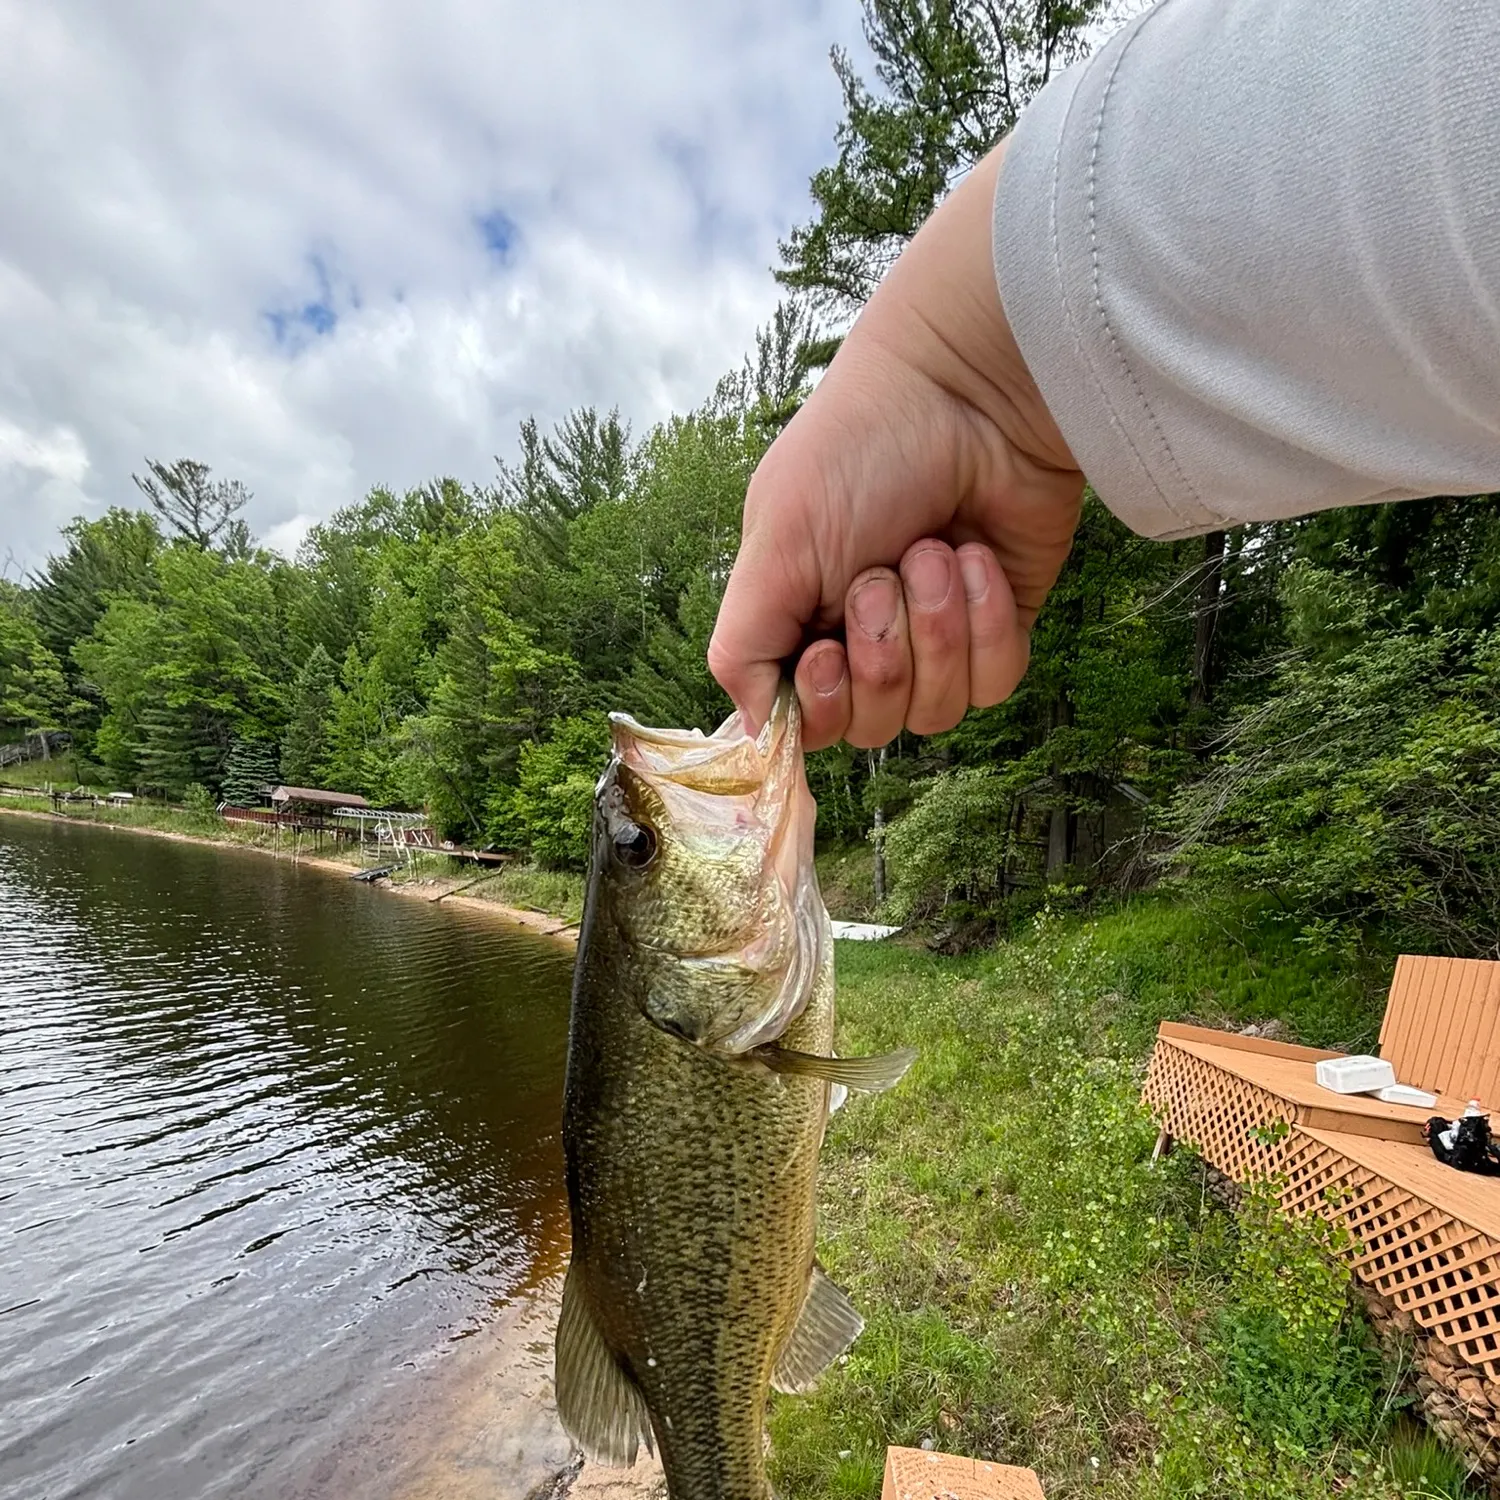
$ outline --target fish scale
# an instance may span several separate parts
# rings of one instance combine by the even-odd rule
[[[828,1083],[814,1078],[786,1078],[737,1066],[663,1031],[646,1018],[630,985],[617,982],[626,958],[618,933],[600,921],[582,965],[571,1046],[602,1065],[570,1068],[565,1110],[574,1221],[573,1267],[603,1336],[645,1398],[673,1500],[761,1500],[769,1493],[764,1470],[763,1416],[773,1366],[803,1303],[814,1252],[816,1163],[826,1120]],[[784,1039],[802,1051],[829,1051],[833,1033],[832,972]]]

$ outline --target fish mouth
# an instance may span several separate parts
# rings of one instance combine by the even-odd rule
[[[654,782],[666,781],[691,790],[721,795],[745,795],[776,779],[777,763],[796,759],[800,768],[800,711],[794,687],[783,682],[764,725],[752,736],[741,712],[736,711],[709,735],[695,729],[657,728],[643,725],[626,712],[610,713],[614,760]]]
[[[755,969],[769,963],[786,966],[773,1000],[716,1037],[689,1038],[720,1052],[741,1053],[776,1039],[805,1009],[832,939],[812,860],[816,807],[805,777],[801,744],[800,710],[793,685],[783,682],[765,724],[752,736],[741,713],[735,712],[715,731],[648,728],[626,713],[612,713],[613,756],[599,787],[603,798],[624,769],[649,785],[660,800],[675,834],[689,843],[699,836],[754,839],[764,850],[763,876],[780,888],[767,909],[770,926],[734,953],[678,953],[677,958],[703,962],[717,959]]]

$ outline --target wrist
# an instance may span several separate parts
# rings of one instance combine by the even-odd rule
[[[936,210],[890,270],[849,336],[879,344],[885,353],[915,367],[932,382],[993,427],[1017,455],[1045,469],[1076,474],[1077,463],[1029,371],[1004,312],[995,277],[992,250],[993,202],[1007,144],[1004,140],[985,157]]]

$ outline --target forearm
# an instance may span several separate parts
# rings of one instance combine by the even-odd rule
[[[995,199],[994,254],[1001,299],[1020,351],[1070,450],[1105,502],[1130,526],[1150,536],[1182,535],[1342,505],[1500,488],[1500,7],[1476,0],[1169,0],[1042,93],[1014,132]]]

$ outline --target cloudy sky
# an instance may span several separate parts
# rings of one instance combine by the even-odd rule
[[[98,0],[0,0],[0,418],[0,560],[13,576],[42,559],[66,519],[138,499],[129,476],[149,458],[194,457],[253,489],[252,529],[288,552],[309,523],[379,483],[400,487],[443,473],[484,482],[529,412],[552,421],[577,404],[618,405],[637,427],[696,403],[742,355],[774,306],[776,239],[808,215],[807,177],[829,157],[840,104],[827,53],[834,42],[858,48],[858,0]]]

